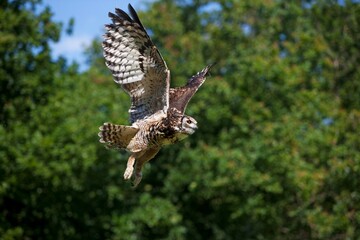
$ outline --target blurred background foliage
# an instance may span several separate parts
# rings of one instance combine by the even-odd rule
[[[206,83],[195,96],[186,112],[197,119],[200,127],[196,134],[176,145],[164,148],[145,168],[143,182],[133,191],[129,182],[124,182],[122,178],[128,153],[107,150],[97,141],[98,126],[104,122],[127,123],[129,99],[111,79],[111,75],[104,65],[99,39],[95,39],[85,51],[90,69],[80,73],[76,64],[68,64],[65,58],[52,59],[49,43],[58,41],[63,24],[52,21],[51,8],[40,9],[41,2],[37,0],[5,0],[0,3],[0,201],[0,239],[270,239],[356,239],[360,234],[360,58],[360,6],[358,1],[311,0],[283,1],[176,0],[152,1],[139,15],[172,71],[173,83],[176,87],[209,63],[217,62]]]

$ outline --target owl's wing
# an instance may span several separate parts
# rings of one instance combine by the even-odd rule
[[[183,114],[189,101],[199,88],[204,82],[206,80],[206,76],[210,69],[212,65],[209,65],[195,75],[190,78],[185,86],[176,88],[170,88],[170,101],[169,99],[170,108],[175,108],[181,112]]]
[[[139,19],[137,14],[130,4],[128,6],[131,17],[121,9],[116,9],[115,13],[109,13],[109,17],[112,19],[112,23],[105,26],[107,31],[104,36],[103,47],[104,55],[107,67],[111,70],[115,82],[121,85],[124,90],[131,96],[131,106],[129,110],[130,116],[130,120],[132,123],[139,119],[145,118],[161,110],[166,112],[169,105],[169,96],[170,74],[166,64],[157,48],[154,45]]]

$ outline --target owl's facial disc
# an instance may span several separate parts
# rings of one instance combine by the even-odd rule
[[[181,126],[182,131],[186,134],[189,135],[193,134],[198,127],[197,128],[197,123],[195,119],[189,116],[184,115],[182,119]]]

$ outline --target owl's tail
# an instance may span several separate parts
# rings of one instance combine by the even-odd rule
[[[131,126],[117,125],[110,123],[104,123],[103,125],[99,127],[100,133],[99,131],[98,135],[100,138],[99,142],[103,143],[109,148],[126,149],[132,138],[135,136],[139,129]]]

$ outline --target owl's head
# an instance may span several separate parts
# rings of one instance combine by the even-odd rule
[[[193,118],[189,116],[184,115],[181,120],[181,131],[185,134],[189,135],[193,134],[198,127],[197,126],[197,121]]]

